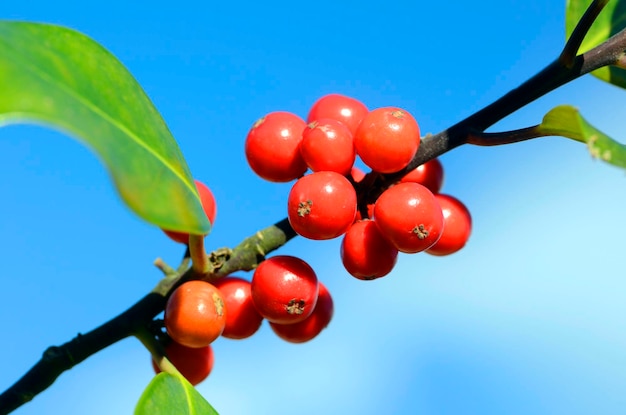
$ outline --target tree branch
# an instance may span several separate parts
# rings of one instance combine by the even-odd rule
[[[573,66],[575,58],[582,43],[586,35],[594,22],[602,10],[608,3],[611,0],[594,0],[587,9],[574,29],[560,55],[558,59],[565,67],[569,67]]]
[[[48,387],[65,371],[80,363],[90,356],[111,345],[133,334],[136,329],[148,322],[163,309],[165,302],[165,297],[154,293],[150,293],[126,311],[113,319],[84,335],[80,334],[70,341],[62,345],[49,347],[43,354],[42,358],[20,379],[0,396],[0,415],[8,414],[33,398]]]
[[[247,238],[234,249],[221,248],[209,254],[209,272],[205,274],[205,264],[201,264],[198,271],[188,267],[188,260],[174,274],[170,268],[158,261],[157,266],[167,274],[150,293],[124,312],[103,325],[60,346],[54,346],[47,349],[40,360],[16,383],[0,395],[0,415],[9,413],[28,401],[51,385],[61,374],[95,353],[127,337],[140,332],[163,310],[169,293],[182,282],[193,279],[213,280],[237,271],[254,269],[270,252],[280,247],[296,235],[285,218],[279,222]],[[382,191],[418,166],[463,144],[493,145],[505,143],[507,133],[485,134],[485,130],[497,122],[549,92],[579,77],[603,66],[623,63],[626,46],[626,31],[621,31],[594,49],[570,59],[568,49],[573,49],[580,35],[572,35],[561,56],[533,77],[488,106],[440,133],[424,137],[416,155],[409,165],[401,171],[385,175],[370,173],[356,185],[360,204],[374,201]],[[531,138],[532,128],[508,135],[510,143]],[[581,23],[579,32],[589,23]],[[597,0],[596,5],[603,4]]]
[[[492,133],[476,132],[470,132],[467,139],[467,144],[471,144],[481,146],[492,146],[516,143],[539,137],[547,136],[548,134],[541,132],[538,125],[511,131]]]
[[[171,274],[171,268],[160,264],[160,268],[166,268],[169,274],[159,282],[152,291],[127,310],[99,327],[85,334],[80,334],[70,341],[59,346],[51,346],[43,354],[42,358],[21,378],[0,396],[0,415],[8,414],[30,400],[53,384],[60,375],[99,351],[127,337],[143,333],[157,315],[163,311],[169,293],[182,282],[193,279],[215,279],[236,271],[253,269],[267,254],[283,245],[296,235],[284,218],[279,222],[250,236],[234,248],[218,269],[214,269],[212,274],[199,274],[191,268],[180,274]]]
[[[531,78],[492,103],[442,132],[424,137],[415,156],[408,166],[399,172],[382,175],[370,172],[356,187],[359,198],[359,206],[369,203],[373,203],[382,192],[418,166],[455,148],[468,143],[469,138],[483,132],[488,128],[539,98],[560,87],[580,77],[604,66],[616,64],[624,59],[626,48],[626,28],[596,47],[581,55],[576,56],[571,67],[567,67],[557,59]],[[484,141],[479,145],[490,145]],[[482,134],[483,139],[489,137]],[[371,175],[375,177],[370,181]]]

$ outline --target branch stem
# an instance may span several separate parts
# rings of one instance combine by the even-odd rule
[[[575,27],[558,59],[565,67],[569,67],[573,66],[575,58],[582,43],[586,35],[594,22],[600,13],[610,0],[594,0],[587,9]]]
[[[189,257],[176,271],[160,262],[156,264],[166,275],[152,291],[123,313],[84,335],[79,335],[65,344],[49,347],[38,362],[17,382],[0,395],[0,415],[8,414],[22,405],[47,388],[64,372],[101,350],[131,335],[137,335],[153,353],[157,353],[153,343],[144,337],[148,326],[164,308],[168,295],[182,282],[193,279],[213,280],[240,270],[252,270],[263,260],[267,254],[283,245],[296,235],[286,218],[245,239],[234,249],[219,249],[206,256],[201,241],[190,241],[190,255],[193,260],[192,268],[188,267]],[[567,43],[559,57],[530,79],[486,107],[438,134],[424,137],[416,155],[409,165],[400,172],[385,175],[370,173],[356,186],[360,204],[374,201],[382,191],[418,166],[463,144],[488,145],[507,144],[541,136],[534,127],[506,133],[485,133],[486,129],[540,97],[581,76],[604,66],[617,64],[625,66],[626,31],[622,30],[600,45],[581,55],[575,54],[592,22],[608,0],[600,0],[593,2]]]
[[[233,249],[222,265],[211,274],[199,273],[192,268],[179,275],[168,275],[160,280],[152,291],[124,312],[86,334],[79,334],[73,339],[59,346],[52,346],[47,349],[39,361],[20,379],[0,395],[0,415],[6,415],[33,399],[36,395],[48,388],[60,375],[99,351],[125,338],[135,335],[147,346],[152,353],[157,353],[153,343],[147,341],[147,328],[154,318],[163,311],[168,297],[172,290],[185,281],[193,279],[213,279],[221,277],[238,270],[251,270],[263,260],[265,255],[278,248],[296,235],[290,227],[287,220],[283,219],[274,225],[255,233]],[[159,364],[164,364],[167,371],[173,371],[164,360],[160,359]]]
[[[624,59],[626,48],[626,28],[596,47],[581,55],[576,56],[572,65],[568,68],[558,58],[518,87],[512,90],[487,106],[445,130],[433,135],[429,135],[423,138],[417,153],[407,167],[400,171],[395,173],[377,176],[373,186],[367,189],[363,188],[360,184],[368,181],[364,178],[357,186],[357,191],[360,196],[359,205],[363,203],[371,203],[389,186],[420,165],[453,149],[468,143],[470,137],[482,133],[490,127],[539,98],[580,77],[604,66],[616,64]],[[481,145],[489,145],[483,141]]]
[[[467,139],[467,143],[479,146],[494,146],[515,143],[549,135],[550,134],[545,133],[540,130],[538,125],[530,127],[505,132],[489,133],[480,132],[472,133],[471,131]]]

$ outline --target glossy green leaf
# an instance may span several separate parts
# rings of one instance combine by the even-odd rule
[[[162,228],[206,235],[210,229],[210,224],[204,213],[188,167],[175,141],[162,118],[141,87],[124,66],[110,53],[95,41],[76,31],[53,25],[0,20],[0,126],[17,123],[34,123],[56,128],[78,139],[92,149],[106,166],[123,201],[142,218]]]
[[[584,39],[579,49],[578,53],[584,53],[603,42],[626,27],[626,0],[609,0],[607,4],[591,27]],[[568,39],[574,29],[588,7],[593,0],[567,0],[566,5],[566,36]],[[607,66],[592,72],[592,74],[602,80],[626,89],[626,70],[616,66]]]
[[[155,376],[142,395],[135,409],[134,415],[219,415],[215,410],[190,383],[181,376],[179,376],[163,372]]]
[[[554,135],[566,137],[586,144],[592,156],[619,167],[626,168],[626,146],[612,139],[588,123],[580,114],[576,108],[569,106],[558,106],[547,113],[544,117],[542,122],[538,127],[538,131],[545,135]]]

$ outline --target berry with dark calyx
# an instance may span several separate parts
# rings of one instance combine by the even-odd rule
[[[315,172],[320,171],[333,171],[343,175],[349,174],[356,157],[356,152],[354,147],[352,134],[348,128],[340,122],[333,119],[325,118],[321,118],[309,123],[303,132],[300,147],[300,151],[303,158],[310,169]]]
[[[204,212],[212,225],[214,224],[217,211],[217,206],[214,195],[208,187],[203,183],[197,180],[194,180]],[[189,243],[189,234],[175,231],[163,230],[163,232],[173,240],[180,243],[187,244]]]
[[[353,276],[358,279],[365,280],[370,280],[385,276],[392,270],[396,263],[398,254],[398,250],[389,242],[383,237],[373,220],[363,220],[355,222],[344,236],[341,245],[341,256],[342,262],[347,271]]]
[[[419,166],[410,172],[401,179],[401,182],[413,182],[418,183],[428,188],[432,193],[439,193],[442,187],[444,179],[444,171],[443,166],[439,160],[435,158]]]
[[[312,313],[317,301],[319,287],[317,276],[309,264],[297,257],[283,255],[269,258],[258,265],[254,272],[251,283],[251,291],[253,303],[260,314],[269,321],[281,324],[293,324],[304,320]]]
[[[442,234],[444,223],[442,210],[433,193],[424,186],[417,183],[408,182],[394,185],[383,192],[377,200],[374,209],[374,221],[384,237],[392,243],[400,252],[415,253],[423,251],[434,245]]]
[[[338,173],[325,171],[312,173],[301,178],[294,184],[289,194],[287,212],[289,221],[293,229],[300,235],[310,239],[319,240],[331,239],[339,236],[346,232],[354,221],[356,214],[356,206],[357,200],[355,191],[348,179]]]
[[[471,233],[472,223],[470,212],[464,204],[453,196],[441,194],[436,194],[435,196],[442,210],[444,219],[444,227],[443,232],[439,240],[432,246],[426,250],[427,253],[439,256],[449,255],[458,251],[464,247]]]
[[[354,143],[357,153],[363,162],[373,170],[380,173],[395,173],[408,165],[416,153],[420,143],[420,130],[418,124],[410,113],[397,107],[384,107],[370,111],[361,122],[354,136]]]
[[[208,377],[212,370],[214,365],[214,356],[212,348],[210,345],[198,348],[193,348],[185,346],[174,341],[170,341],[165,347],[166,355],[168,359],[185,378],[194,386],[200,383]],[[162,372],[156,363],[152,358],[152,365],[156,374]]]
[[[289,182],[302,176],[306,172],[307,167],[299,151],[299,145],[302,139],[302,133],[307,124],[302,119],[293,113],[285,112],[273,112],[256,121],[248,133],[245,143],[245,155],[250,166],[257,175],[266,180],[273,182]]]
[[[346,125],[352,134],[354,135],[361,121],[368,112],[367,107],[361,102],[354,98],[339,94],[329,94],[320,98],[311,108],[307,118],[308,123],[324,118],[329,118],[337,120]]]
[[[275,333],[282,339],[292,343],[303,343],[311,340],[321,333],[322,330],[327,327],[332,318],[333,312],[333,303],[331,295],[325,286],[319,282],[319,293],[316,305],[311,315],[304,320],[298,323],[286,325],[269,322],[270,326]]]
[[[227,312],[225,326],[221,336],[232,339],[243,339],[252,336],[261,326],[263,318],[258,312],[253,303],[251,293],[251,285],[249,281],[235,276],[228,276],[218,279],[213,283],[220,291],[224,300]]]
[[[224,329],[226,320],[226,310],[223,297],[218,289],[213,285],[207,282],[199,280],[192,280],[184,283],[174,290],[168,299],[165,308],[164,321],[167,332],[174,341],[189,347],[203,347],[211,343],[221,335]]]

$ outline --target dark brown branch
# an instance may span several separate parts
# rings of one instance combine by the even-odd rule
[[[99,327],[83,335],[79,335],[70,341],[62,345],[49,347],[43,354],[42,358],[20,379],[0,396],[0,415],[8,414],[19,407],[50,386],[65,371],[70,369],[101,350],[131,335],[140,326],[147,323],[163,309],[165,302],[165,297],[154,293],[150,293],[123,313]]]
[[[175,275],[164,277],[150,293],[124,312],[101,326],[85,334],[81,334],[65,344],[49,347],[44,353],[42,357],[27,373],[0,396],[0,415],[8,414],[30,400],[53,384],[60,375],[99,351],[127,337],[131,336],[147,327],[157,315],[163,311],[167,297],[173,288],[184,281],[204,277],[194,274],[193,270],[189,269],[181,275]],[[285,219],[252,235],[232,250],[231,254],[210,278],[216,278],[238,270],[251,270],[270,252],[278,248],[296,235]]]
[[[163,278],[154,290],[126,311],[103,325],[60,346],[50,347],[39,361],[19,380],[0,396],[0,415],[9,413],[28,401],[51,385],[58,376],[95,353],[122,339],[134,334],[145,327],[163,310],[167,296],[171,290],[183,281],[202,277],[210,279],[218,278],[236,271],[253,269],[270,252],[278,248],[296,235],[285,219],[245,239],[237,248],[216,250],[209,256],[213,269],[209,275],[197,276],[190,270]],[[364,180],[355,186],[360,196],[359,203],[373,200],[385,189],[414,168],[459,146],[474,140],[476,144],[487,145],[490,137],[496,143],[503,140],[502,135],[482,134],[487,128],[547,93],[581,76],[601,67],[622,62],[626,45],[626,32],[622,31],[597,47],[575,58],[567,65],[568,57],[556,60],[526,82],[483,109],[438,134],[424,137],[416,155],[410,164],[400,172],[386,175],[368,174]],[[518,138],[525,136],[521,132]]]
[[[574,29],[558,59],[565,67],[571,67],[574,63],[575,58],[582,43],[586,35],[594,22],[602,10],[608,3],[611,0],[594,0],[587,9]]]
[[[470,135],[480,133],[530,103],[556,89],[582,76],[602,67],[618,63],[624,56],[626,49],[626,28],[596,47],[583,54],[576,57],[571,67],[564,66],[558,59],[551,63],[533,77],[489,105],[449,128],[437,134],[424,137],[416,155],[406,168],[398,172],[385,175],[378,175],[372,187],[364,190],[360,185],[366,182],[367,176],[358,184],[357,189],[362,196],[359,200],[359,204],[366,203],[372,203],[383,190],[420,165],[457,147],[467,143]]]
[[[547,136],[548,134],[541,132],[537,126],[534,126],[521,129],[503,132],[492,133],[478,132],[470,132],[467,139],[467,144],[471,144],[481,146],[492,146],[516,143],[539,137]]]

